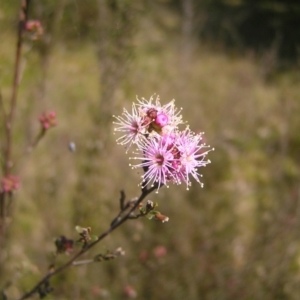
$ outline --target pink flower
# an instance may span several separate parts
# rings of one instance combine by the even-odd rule
[[[42,114],[39,118],[39,120],[44,130],[48,129],[57,125],[56,113],[54,111],[50,111]]]
[[[41,24],[39,20],[28,20],[25,25],[25,29],[28,31],[32,31],[36,30],[36,29],[41,27]]]
[[[7,176],[1,179],[2,187],[2,191],[7,192],[11,192],[18,189],[19,188],[19,184],[20,180],[18,176],[10,175]]]
[[[174,130],[178,125],[184,123],[182,122],[181,109],[177,110],[175,106],[175,100],[171,101],[165,105],[161,105],[159,96],[156,97],[155,102],[152,95],[149,100],[144,99],[146,98],[138,99],[137,105],[144,114],[149,116],[152,120],[152,124],[154,128],[154,130],[158,128],[157,132],[159,132],[166,126],[172,127]]]
[[[146,134],[145,127],[149,124],[139,113],[135,104],[134,103],[132,107],[132,111],[130,114],[125,108],[123,111],[122,116],[113,116],[118,121],[112,123],[118,126],[113,130],[116,132],[121,132],[124,134],[117,139],[117,143],[121,145],[126,145],[127,152],[132,144],[136,144],[140,142],[144,137],[145,132]]]
[[[187,185],[187,190],[191,184],[189,177],[190,174],[199,183],[203,186],[203,183],[201,183],[199,177],[203,176],[198,173],[198,168],[203,167],[210,163],[210,160],[205,160],[206,156],[210,150],[203,150],[210,147],[205,144],[201,143],[202,138],[202,134],[195,134],[187,128],[185,131],[181,132],[176,140],[175,144],[178,151],[179,163],[177,167],[178,177],[184,181]]]
[[[134,144],[140,144],[144,139],[154,135],[157,133],[161,135],[173,131],[181,122],[181,116],[179,116],[180,111],[175,108],[174,101],[172,101],[166,105],[161,106],[158,96],[156,99],[156,103],[152,103],[153,99],[152,96],[149,101],[142,98],[142,100],[138,100],[137,104],[133,103],[131,113],[125,109],[123,111],[122,116],[113,116],[118,121],[112,122],[116,126],[114,130],[116,132],[120,132],[123,134],[117,139],[117,143],[126,146],[126,152]]]
[[[203,186],[200,180],[201,175],[198,171],[200,167],[204,167],[211,162],[205,158],[211,149],[206,144],[202,142],[202,133],[196,134],[187,127],[182,131],[178,128],[183,122],[180,114],[181,110],[177,110],[173,100],[165,105],[161,105],[159,97],[155,99],[152,96],[148,101],[144,98],[138,99],[138,103],[132,105],[132,114],[125,110],[122,117],[114,117],[119,121],[114,123],[116,126],[115,131],[119,131],[124,134],[116,141],[127,146],[127,150],[134,143],[137,147],[137,152],[134,152],[137,156],[129,158],[142,161],[132,166],[134,168],[142,167],[144,171],[141,184],[144,187],[148,185],[156,186],[158,191],[160,187],[164,185],[168,186],[169,182],[177,184],[186,183],[188,190],[191,183],[190,177],[192,177]]]
[[[124,287],[124,295],[127,297],[132,299],[137,297],[137,293],[133,287],[129,285],[128,285]]]
[[[165,246],[160,245],[160,246],[155,247],[153,251],[154,254],[156,258],[160,258],[166,256],[167,254],[167,250]]]
[[[25,30],[30,33],[32,39],[35,40],[39,38],[44,32],[44,30],[39,20],[28,20],[25,24]]]
[[[142,177],[142,186],[147,186],[150,182],[152,187],[156,183],[159,189],[161,185],[167,185],[167,183],[173,175],[174,171],[175,171],[173,167],[174,156],[172,152],[172,148],[169,148],[167,143],[164,142],[161,136],[158,135],[154,138],[146,140],[138,146],[144,156],[134,157],[130,159],[141,160],[142,162],[131,167],[136,168],[141,167],[146,171]]]

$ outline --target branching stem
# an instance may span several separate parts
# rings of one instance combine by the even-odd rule
[[[5,177],[9,175],[12,164],[12,128],[15,115],[19,83],[20,74],[21,56],[23,40],[24,32],[25,27],[28,15],[28,11],[30,0],[21,0],[21,6],[19,16],[18,28],[17,35],[17,42],[15,58],[15,62],[13,78],[12,91],[9,107],[7,114],[5,113],[4,106],[2,97],[0,100],[3,111],[5,122],[5,137],[3,159],[3,174]],[[2,243],[5,230],[6,204],[6,197],[7,193],[4,191],[0,191],[0,246]]]
[[[134,211],[145,198],[153,191],[157,189],[157,186],[154,186],[148,189],[147,187],[143,188],[141,194],[134,204],[125,215],[116,221],[112,223],[110,227],[106,231],[99,235],[97,240],[88,245],[77,253],[68,261],[64,264],[55,270],[52,270],[45,275],[33,288],[22,296],[19,300],[27,299],[37,292],[45,283],[49,281],[50,278],[64,271],[68,268],[72,266],[77,259],[96,245],[113,231],[129,219],[131,215]],[[125,199],[125,195],[122,191],[121,199]]]

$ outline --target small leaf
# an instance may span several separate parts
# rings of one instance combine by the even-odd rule
[[[147,214],[146,217],[146,218],[150,220],[155,216],[153,215]]]
[[[146,213],[146,209],[144,207],[140,207],[139,210],[141,214],[145,214]]]
[[[151,211],[146,215],[147,219],[149,219],[150,220],[154,218],[158,212],[156,211]]]

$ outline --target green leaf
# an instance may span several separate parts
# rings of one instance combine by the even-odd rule
[[[155,215],[147,214],[146,217],[147,219],[151,220]]]
[[[139,210],[141,214],[145,214],[146,212],[146,208],[144,207],[140,207]]]

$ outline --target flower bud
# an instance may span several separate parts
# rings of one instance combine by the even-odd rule
[[[35,40],[39,38],[44,32],[44,30],[39,20],[28,20],[25,24],[25,30],[30,33],[30,35],[31,39]]]
[[[148,200],[147,199],[146,210],[149,211],[153,210],[155,206],[153,202],[154,201]]]
[[[50,111],[42,114],[39,118],[39,120],[42,126],[42,128],[46,130],[57,125],[56,113],[54,111]]]
[[[126,297],[132,299],[137,297],[137,293],[132,286],[127,285],[126,287],[125,285],[124,292],[125,296],[128,296]]]
[[[160,258],[166,256],[167,254],[167,250],[165,246],[160,245],[160,246],[155,247],[153,251],[154,254],[156,258]]]
[[[157,115],[157,110],[155,108],[151,108],[147,111],[147,115],[152,119],[156,119]]]
[[[163,127],[167,125],[169,121],[168,116],[164,113],[160,113],[156,116],[155,123],[156,124],[162,128]]]
[[[169,217],[166,216],[161,214],[162,213],[157,213],[155,216],[156,219],[160,221],[162,221],[162,223],[167,222],[169,221]]]
[[[11,192],[18,189],[19,187],[19,183],[20,181],[18,176],[10,175],[7,176],[1,179],[2,187],[2,191],[5,192]]]

